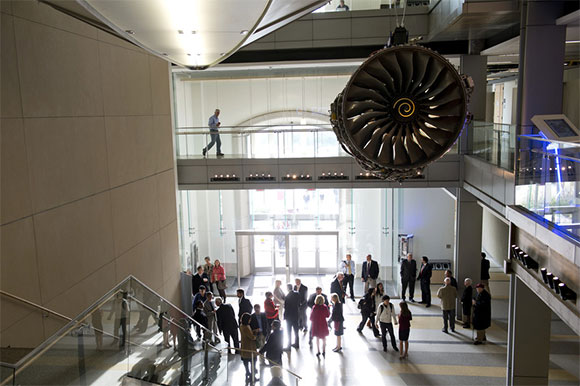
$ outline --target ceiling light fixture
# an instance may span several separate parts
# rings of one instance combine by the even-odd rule
[[[135,1],[85,0],[75,0],[86,10],[121,36],[144,49],[175,64],[193,69],[203,69],[217,64],[240,49],[285,25],[306,15],[327,2],[327,0],[295,0],[291,2],[276,2],[269,0],[252,0],[248,2],[231,2],[192,0],[157,0]],[[131,30],[121,27],[131,25]],[[133,31],[139,31],[138,36]],[[189,52],[194,55],[184,55]],[[197,53],[202,54],[199,59]]]
[[[580,40],[570,40],[572,41],[567,41],[564,43],[569,44],[579,44],[580,42]]]

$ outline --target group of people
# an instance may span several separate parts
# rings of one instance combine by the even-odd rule
[[[472,324],[477,333],[474,344],[478,345],[483,343],[486,339],[485,330],[491,326],[491,297],[489,289],[489,276],[490,263],[486,258],[486,254],[482,252],[481,269],[481,281],[475,286],[477,294],[473,295],[472,279],[468,278],[464,280],[464,287],[461,298],[463,328],[471,328]],[[407,287],[409,290],[410,301],[414,303],[414,290],[416,277],[420,282],[422,299],[420,303],[424,303],[427,307],[431,307],[431,297],[430,284],[432,273],[432,266],[427,256],[423,256],[418,277],[416,263],[410,252],[401,263],[400,271],[402,286],[402,299],[405,300]],[[441,301],[441,306],[443,321],[443,332],[455,332],[455,312],[458,295],[458,284],[451,270],[445,270],[444,285],[437,291],[437,296]]]
[[[231,304],[226,303],[225,285],[225,271],[218,259],[212,264],[208,256],[204,265],[197,268],[196,274],[192,276],[193,306],[193,319],[197,322],[196,329],[198,339],[205,335],[206,340],[218,343],[217,333],[222,334],[226,344],[233,350],[239,350],[248,379],[252,376],[257,354],[263,354],[273,366],[280,364],[283,350],[300,349],[299,331],[309,332],[309,346],[316,340],[317,357],[326,357],[326,340],[332,330],[336,338],[336,346],[332,351],[341,353],[344,328],[343,304],[348,296],[354,301],[354,280],[356,273],[356,265],[348,253],[330,284],[330,296],[326,295],[320,286],[309,296],[308,287],[298,278],[284,290],[281,280],[276,280],[273,290],[266,292],[263,304],[254,304],[246,297],[243,289],[237,289],[238,307],[237,316]],[[427,307],[431,306],[430,281],[433,269],[427,256],[423,256],[419,271],[410,253],[401,264],[402,300],[397,311],[382,283],[378,281],[380,265],[368,254],[362,265],[361,279],[364,284],[364,295],[358,303],[362,318],[356,330],[362,335],[365,325],[371,328],[376,338],[381,338],[384,352],[388,349],[387,333],[392,347],[402,359],[408,356],[410,325],[412,314],[406,301],[406,290],[409,289],[410,301],[414,302],[414,288],[416,279],[421,281],[422,302]],[[485,331],[491,324],[491,298],[484,282],[475,285],[477,295],[473,296],[472,280],[468,278],[464,281],[465,287],[461,297],[463,326],[468,329],[472,323],[477,332],[476,345],[486,340]],[[441,300],[444,325],[443,332],[455,332],[455,308],[458,284],[451,271],[446,270],[444,284],[436,293]],[[288,343],[284,346],[284,334],[282,330],[282,318],[285,322]],[[398,325],[399,347],[394,332],[394,325]],[[220,296],[214,297],[214,284]],[[309,319],[306,311],[311,308]],[[482,276],[489,276],[489,272],[484,272]]]

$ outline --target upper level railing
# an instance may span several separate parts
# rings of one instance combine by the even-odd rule
[[[470,124],[470,127],[466,129],[468,137],[466,153],[484,160],[494,165],[512,172],[514,171],[514,165],[516,145],[516,129],[515,125],[487,122],[475,121]]]
[[[428,7],[434,3],[435,3],[439,0],[362,0],[345,0],[344,2],[349,11],[371,10],[384,9],[403,9],[406,7],[412,8],[421,7]],[[328,2],[325,6],[319,8],[313,13],[322,13],[346,11],[346,8],[340,7],[340,0],[333,0]]]
[[[302,125],[265,125],[243,126],[223,126],[218,130],[221,143],[221,151],[228,158],[254,159],[265,158],[277,159],[282,158],[350,157],[343,149],[337,139],[330,124],[306,124]],[[213,140],[208,127],[178,127],[176,131],[177,159],[190,159],[203,158],[202,150]],[[206,155],[211,158],[215,158],[218,150],[215,143]],[[457,153],[457,146],[454,146],[449,153]]]

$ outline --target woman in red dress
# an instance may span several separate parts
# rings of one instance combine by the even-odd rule
[[[315,355],[320,356],[320,348],[319,343],[322,338],[323,344],[323,350],[322,354],[325,358],[326,338],[329,334],[328,328],[327,319],[330,315],[329,309],[325,304],[323,295],[318,295],[315,299],[315,304],[310,315],[311,325],[311,332],[313,337],[316,337],[316,342],[318,353]]]

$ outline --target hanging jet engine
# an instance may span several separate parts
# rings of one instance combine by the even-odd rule
[[[356,70],[343,90],[331,105],[331,123],[339,141],[345,150],[355,158],[362,168],[385,180],[398,181],[419,175],[427,165],[443,156],[452,146],[470,119],[467,107],[473,84],[471,78],[459,74],[453,66],[441,55],[424,47],[413,45],[400,45],[376,51]]]

